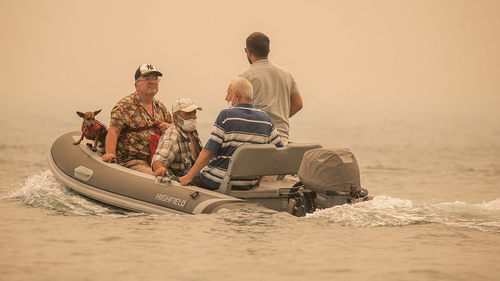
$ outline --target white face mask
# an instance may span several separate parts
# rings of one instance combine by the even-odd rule
[[[233,98],[229,101],[227,101],[228,105],[228,108],[234,108],[234,105],[233,107],[232,103],[234,99],[235,95],[233,95]]]
[[[197,119],[191,119],[185,120],[181,117],[178,115],[177,115],[183,122],[183,124],[178,123],[184,131],[189,132],[191,132],[195,130],[197,126]]]

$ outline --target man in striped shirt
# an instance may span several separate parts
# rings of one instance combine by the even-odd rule
[[[180,181],[184,186],[192,182],[196,185],[211,190],[217,190],[219,187],[227,170],[230,159],[237,147],[246,143],[257,144],[273,144],[281,148],[283,144],[272,120],[267,113],[255,108],[251,103],[253,91],[253,87],[249,81],[242,77],[238,77],[232,80],[228,88],[225,100],[229,102],[230,108],[221,111],[215,122],[209,139],[200,154],[195,164],[186,176],[180,178]],[[233,190],[248,190],[256,184],[258,178],[248,178],[233,183]]]

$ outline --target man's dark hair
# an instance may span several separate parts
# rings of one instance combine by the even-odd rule
[[[246,42],[246,47],[250,52],[254,54],[255,57],[262,58],[267,58],[269,53],[269,51],[270,39],[264,34],[260,32],[254,32],[247,37]]]

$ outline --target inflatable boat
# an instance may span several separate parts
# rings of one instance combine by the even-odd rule
[[[323,192],[305,187],[297,177],[305,152],[320,149],[321,145],[314,143],[291,143],[282,148],[277,148],[273,145],[257,144],[242,145],[236,150],[231,159],[227,173],[219,190],[212,191],[194,186],[183,186],[173,178],[157,177],[129,169],[117,164],[102,161],[102,149],[95,152],[91,150],[92,141],[84,140],[78,145],[72,144],[80,138],[81,133],[77,131],[62,135],[53,143],[48,156],[49,167],[53,174],[59,181],[79,194],[106,204],[132,211],[162,214],[209,214],[223,209],[266,208],[278,211],[285,211],[296,216],[303,216],[317,208],[368,200],[367,194],[347,192]],[[277,181],[262,181],[260,185],[248,191],[231,190],[232,183],[235,179],[263,175],[279,175]]]

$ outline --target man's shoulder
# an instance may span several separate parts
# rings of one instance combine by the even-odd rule
[[[267,60],[260,60],[255,62],[246,70],[238,76],[243,77],[249,80],[258,79],[259,77],[271,75],[281,75],[292,76],[290,72],[286,69],[266,59]]]
[[[231,108],[224,109],[220,111],[219,116],[235,116],[240,115],[244,112],[249,111],[260,111],[251,104],[249,103],[247,104],[240,104],[235,107]]]
[[[248,112],[249,113],[245,114],[246,118],[250,120],[259,121],[263,121],[271,123],[274,125],[274,123],[272,120],[272,119],[268,113],[260,109],[256,108],[253,106],[249,108],[242,108]]]
[[[138,103],[137,100],[136,93],[132,93],[132,94],[126,96],[122,98],[117,102],[116,106],[120,106],[136,104]]]
[[[267,121],[270,122],[274,124],[272,120],[272,119],[268,113],[259,109],[256,109],[253,114],[255,115],[253,116],[258,116],[258,120],[259,119],[263,121]]]
[[[289,75],[291,75],[289,71],[283,67],[277,64],[270,61],[268,61],[268,63],[262,65],[264,66],[278,72],[285,73]]]
[[[260,68],[270,66],[274,66],[274,64],[270,61],[267,59],[263,59],[259,60],[250,65],[251,66],[239,75],[241,76],[248,75],[259,70]]]
[[[241,105],[233,108],[223,109],[219,114],[219,120],[222,122],[230,118],[234,118],[251,120],[260,121],[268,121],[272,122],[272,120],[268,113],[257,108],[251,104],[243,105],[239,104]]]
[[[171,140],[176,140],[180,138],[181,136],[181,134],[176,126],[172,124],[172,126],[171,126],[166,130],[162,136],[162,138],[164,138],[166,140],[170,139]]]
[[[121,100],[126,101],[139,101],[140,99],[139,93],[137,92],[133,92],[135,93],[132,93],[122,98]]]
[[[235,113],[236,115],[235,110],[237,108],[225,108],[227,109],[222,109],[219,113],[218,118],[225,118],[229,116],[233,116]]]
[[[135,111],[137,107],[137,103],[133,97],[134,93],[130,95],[126,96],[119,100],[115,105],[111,111],[111,115],[116,117],[115,118],[121,119],[125,116],[132,116]]]

